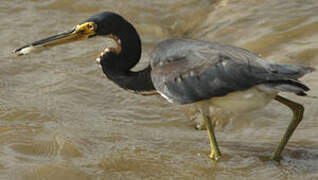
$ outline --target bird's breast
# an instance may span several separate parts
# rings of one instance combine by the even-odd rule
[[[264,90],[264,88],[263,87],[258,85],[243,91],[237,91],[233,92],[221,97],[214,97],[207,100],[205,100],[197,102],[198,103],[203,104],[202,103],[221,108],[222,109],[238,113],[251,111],[259,109],[264,107],[273,99],[274,99],[277,94],[277,92],[272,90]]]

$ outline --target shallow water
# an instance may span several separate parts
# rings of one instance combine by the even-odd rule
[[[221,162],[215,163],[208,159],[209,145],[207,132],[194,129],[195,124],[190,120],[191,108],[172,105],[157,96],[144,97],[126,92],[107,80],[95,62],[96,55],[105,47],[103,39],[95,39],[54,48],[48,51],[16,58],[10,53],[13,49],[32,41],[68,29],[99,11],[117,11],[134,24],[142,36],[143,48],[142,67],[148,63],[148,54],[156,44],[167,38],[182,37],[219,41],[250,49],[269,60],[308,65],[318,68],[318,2],[314,0],[219,0],[166,0],[158,1],[118,0],[114,1],[54,0],[42,1],[2,0],[0,4],[1,33],[0,76],[0,179],[167,179],[318,179],[318,142],[317,138],[318,122],[317,100],[287,94],[283,95],[303,104],[306,109],[304,119],[287,146],[280,165],[267,160],[280,139],[291,118],[291,113],[287,108],[275,102],[270,103],[266,108],[247,114],[238,115],[219,113],[216,133],[223,156]],[[318,96],[317,71],[301,79],[312,89],[311,95]]]

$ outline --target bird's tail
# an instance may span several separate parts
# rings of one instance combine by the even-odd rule
[[[296,80],[301,77],[308,73],[315,71],[315,68],[307,66],[299,65],[295,65],[279,63],[275,63],[277,64],[270,64],[271,69],[272,69],[275,74],[280,75],[283,77],[287,77],[290,79],[294,79]]]
[[[297,80],[293,80],[289,79],[291,80],[283,80],[269,81],[266,85],[273,89],[285,92],[291,92],[296,94],[297,95],[301,96],[305,96],[308,94],[304,93],[310,90],[309,87]]]
[[[275,80],[269,81],[267,85],[268,86],[274,89],[285,92],[291,92],[297,94],[295,95],[303,96],[307,96],[306,92],[310,90],[309,87],[304,84],[297,79],[301,77],[308,73],[312,72],[316,69],[315,68],[301,65],[297,65],[281,64],[277,63],[279,64],[271,64],[270,66],[272,69],[277,79]]]

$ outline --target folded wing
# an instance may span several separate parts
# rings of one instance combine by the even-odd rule
[[[254,86],[262,84],[269,88],[284,91],[293,92],[300,95],[305,95],[304,91],[309,91],[308,87],[297,80],[300,77],[309,72],[313,71],[313,68],[308,67],[273,63],[269,63],[261,59],[250,51],[232,46],[213,42],[194,40],[168,40],[163,42],[157,46],[152,54],[152,63],[151,61],[152,70],[151,74],[154,85],[158,92],[171,101],[182,104],[190,103],[214,97],[219,97],[235,91],[245,90]]]

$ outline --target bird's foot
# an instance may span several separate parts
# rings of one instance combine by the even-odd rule
[[[215,161],[217,161],[221,158],[221,154],[219,153],[211,152],[210,156],[209,154],[209,158],[210,158]]]
[[[271,156],[270,160],[275,161],[278,163],[279,163],[282,158],[281,156],[277,156],[273,155],[274,156]]]

